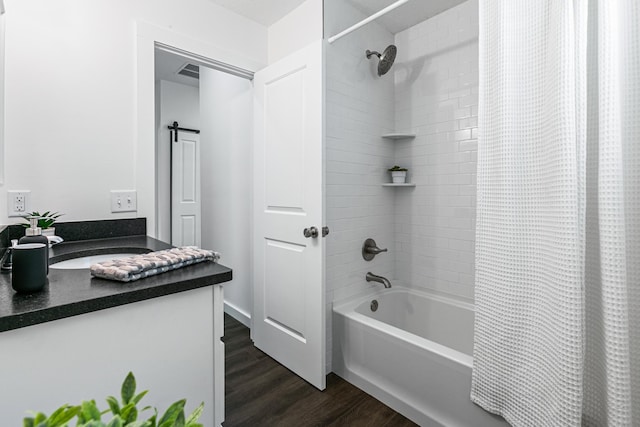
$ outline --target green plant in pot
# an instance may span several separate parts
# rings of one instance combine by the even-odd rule
[[[397,184],[400,183],[405,183],[406,181],[406,177],[408,169],[407,168],[403,168],[397,165],[392,166],[394,167],[388,169],[388,170],[391,174],[392,178],[392,182]]]
[[[83,401],[80,405],[63,405],[48,416],[41,412],[33,412],[31,416],[23,418],[23,427],[69,427],[73,425],[77,427],[203,427],[198,421],[204,410],[204,403],[200,404],[189,416],[185,417],[184,408],[186,403],[186,399],[179,400],[170,405],[159,419],[157,409],[147,406],[139,410],[137,405],[148,392],[148,389],[136,394],[136,382],[133,373],[129,372],[121,387],[121,400],[109,395],[106,399],[109,409],[101,411],[94,400]],[[149,418],[141,419],[140,414],[145,411],[152,411],[153,413]],[[103,416],[112,415],[111,419],[107,422],[102,421]],[[76,424],[69,424],[75,419]]]
[[[29,226],[29,222],[28,217],[38,217],[38,227],[42,229],[42,235],[55,235],[55,229],[53,226],[59,217],[63,215],[62,213],[56,212],[47,211],[41,214],[37,211],[34,211],[23,216],[27,223],[20,224],[27,229]]]

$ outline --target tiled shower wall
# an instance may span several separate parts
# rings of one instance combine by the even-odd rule
[[[374,22],[326,47],[326,189],[327,223],[332,230],[327,242],[326,286],[327,318],[327,369],[331,370],[331,304],[369,289],[379,289],[381,285],[367,283],[364,278],[367,270],[389,278],[394,284],[422,288],[466,300],[473,299],[478,83],[478,0],[468,1],[395,35]],[[365,17],[342,0],[325,0],[326,37],[332,35]],[[381,51],[391,42],[398,46],[398,55],[392,70],[380,78],[376,73],[377,60],[366,60],[364,52],[368,49]],[[381,183],[390,181],[386,169],[395,163],[410,168],[409,180],[417,184],[415,188],[382,188]],[[381,247],[388,247],[389,251],[366,263],[360,253],[362,244],[367,237],[373,237]],[[416,132],[416,139],[392,142],[381,138],[382,134],[394,131]]]
[[[395,162],[410,169],[410,181],[417,185],[412,189],[397,188],[395,203],[395,277],[409,286],[423,288],[467,300],[473,299],[476,187],[478,87],[478,0],[470,0],[395,35],[398,52],[395,65],[395,122],[397,131],[409,130],[418,134],[414,140],[404,140],[396,143]]]
[[[394,239],[394,189],[384,188],[379,184],[388,179],[386,170],[394,162],[394,147],[379,136],[394,129],[394,93],[393,74],[389,73],[381,78],[376,75],[377,60],[365,58],[366,49],[381,51],[394,40],[393,35],[377,23],[373,23],[327,46],[326,52],[326,219],[331,231],[326,241],[327,367],[329,372],[331,365],[331,310],[332,302],[374,287],[364,279],[368,270],[393,279],[395,266]],[[329,24],[324,29],[330,36],[366,17],[342,0],[326,0],[325,5],[325,17]],[[389,247],[390,252],[379,256],[371,262],[364,261],[361,255],[362,244],[367,237],[374,238],[381,247]]]

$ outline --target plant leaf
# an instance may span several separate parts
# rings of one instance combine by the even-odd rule
[[[111,412],[115,415],[119,415],[121,411],[120,408],[118,401],[114,396],[107,396],[106,400],[111,410]]]
[[[128,424],[127,423],[125,427],[152,427],[152,425],[149,420],[145,421],[141,420],[142,421],[137,421],[133,423]]]
[[[83,401],[81,405],[81,412],[84,419],[88,421],[90,420],[101,421],[101,414],[94,400],[90,401]]]
[[[126,404],[130,403],[131,400],[135,393],[136,385],[135,377],[132,372],[129,372],[122,385],[121,391],[121,395],[123,403]]]
[[[158,427],[163,427],[172,426],[179,414],[183,410],[186,403],[186,398],[181,400],[177,401],[170,405],[170,406],[163,415],[158,422]]]
[[[200,402],[202,403],[187,417],[186,421],[186,425],[190,425],[196,423],[202,414],[204,410],[204,402]]]
[[[156,427],[157,415],[158,417],[157,409],[155,408],[153,408],[154,412],[154,415],[150,417],[147,421],[150,423],[149,426],[150,427]]]
[[[122,418],[121,420],[120,416],[116,415],[107,425],[106,427],[123,427],[124,424]]]
[[[57,417],[66,410],[66,408],[70,405],[66,404],[65,404],[54,411],[47,419],[48,422],[50,423]]]
[[[60,427],[66,425],[67,422],[71,420],[79,414],[81,410],[81,406],[71,406],[67,404],[55,411],[47,420],[50,427]]]
[[[175,427],[185,427],[185,418],[184,411],[180,411],[175,421],[174,426]]]
[[[139,403],[142,398],[148,393],[148,390],[146,390],[136,395],[132,400],[132,402],[135,404]]]
[[[27,417],[23,418],[23,427],[34,427],[34,418],[32,417]]]
[[[138,412],[138,411],[134,403],[131,403],[122,408],[121,416],[126,425],[133,422],[137,420]]]
[[[37,412],[34,419],[34,423],[36,426],[46,421],[47,416],[43,413],[41,412]]]
[[[124,419],[127,424],[131,423],[138,419],[138,408],[137,408],[134,406],[133,406],[127,415],[128,416]]]

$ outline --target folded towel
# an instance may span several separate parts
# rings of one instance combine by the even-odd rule
[[[221,257],[218,252],[191,247],[180,247],[133,256],[95,264],[90,266],[91,275],[95,277],[126,282],[132,281],[180,268],[189,265],[205,261],[211,261],[215,262]]]

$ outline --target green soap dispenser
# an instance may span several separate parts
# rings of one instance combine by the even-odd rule
[[[19,239],[18,244],[35,243],[45,243],[45,249],[44,253],[46,258],[45,260],[45,264],[47,267],[47,275],[49,271],[49,241],[47,237],[42,235],[42,229],[38,227],[38,221],[41,217],[34,216],[30,216],[26,218],[30,221],[30,227],[26,229],[25,236]]]

